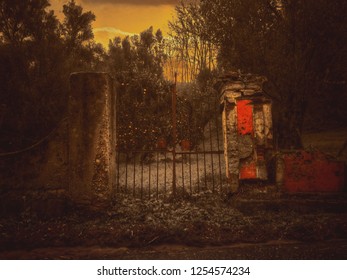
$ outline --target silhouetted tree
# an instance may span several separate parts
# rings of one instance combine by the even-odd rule
[[[171,60],[175,60],[179,62],[174,71],[181,72],[179,77],[182,82],[188,82],[192,81],[196,78],[200,71],[210,70],[210,71],[216,68],[216,50],[214,45],[207,34],[208,28],[201,13],[200,1],[182,1],[175,7],[176,15],[175,19],[169,22],[171,41],[170,50],[172,47],[174,51],[171,55]]]
[[[305,114],[311,97],[319,98],[319,93],[325,81],[338,78],[338,80],[346,81],[347,37],[347,2],[342,0],[337,1],[317,0],[201,0],[201,15],[205,19],[210,39],[219,46],[219,62],[224,69],[237,69],[265,75],[269,80],[267,92],[276,101],[277,109],[277,129],[279,144],[281,148],[301,147],[301,136]]]
[[[49,0],[0,0],[0,101],[2,122],[0,123],[1,149],[5,151],[14,150],[25,147],[45,136],[53,129],[62,118],[66,109],[69,77],[71,72],[81,70],[90,70],[103,67],[102,63],[105,56],[105,52],[101,45],[97,44],[92,40],[93,36],[91,27],[91,23],[95,18],[91,12],[83,13],[82,8],[71,1],[63,7],[65,17],[64,22],[60,24],[53,11],[49,11]]]
[[[94,35],[92,29],[92,22],[95,21],[95,15],[91,12],[83,12],[83,8],[79,5],[78,6],[74,0],[70,0],[67,4],[63,5],[63,9],[64,19],[62,25],[62,33],[66,48],[67,54],[71,61],[73,68],[78,68],[74,70],[81,70],[85,68],[90,68],[93,64],[93,60],[98,58],[93,56],[94,51],[100,51],[100,44],[98,47],[93,41]]]

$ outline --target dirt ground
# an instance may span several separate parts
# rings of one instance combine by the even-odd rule
[[[0,259],[105,259],[110,258],[129,259],[146,258],[153,259],[218,258],[273,259],[318,259],[338,259],[347,257],[347,195],[303,195],[289,196],[275,192],[271,194],[252,191],[251,197],[247,190],[234,198],[205,192],[194,198],[182,198],[176,201],[160,200],[141,201],[135,200],[122,200],[105,213],[92,212],[84,209],[74,209],[64,218],[44,220],[24,215],[15,219],[0,219]],[[229,246],[235,246],[231,254]]]
[[[257,260],[261,259],[268,260],[278,260],[282,259],[289,260],[346,260],[347,243],[346,240],[333,240],[335,241],[313,242],[308,243],[289,241],[275,241],[264,243],[244,243],[222,246],[192,247],[193,246],[172,245],[152,246],[143,248],[109,247],[71,247],[45,248],[29,250],[23,250],[3,252],[0,257],[7,259],[15,259],[24,260],[28,259],[39,260],[47,260],[51,259],[62,260],[72,260],[76,259],[89,260],[110,260],[112,259],[121,260],[208,260]]]

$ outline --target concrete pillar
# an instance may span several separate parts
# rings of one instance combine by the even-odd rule
[[[69,193],[72,199],[78,203],[86,203],[97,208],[108,205],[115,176],[115,141],[114,137],[115,125],[115,98],[113,90],[113,82],[111,77],[106,73],[72,73],[70,79],[69,112],[69,133],[68,140],[69,146],[68,150],[69,170]]]

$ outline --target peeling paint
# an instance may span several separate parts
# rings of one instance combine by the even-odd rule
[[[264,115],[263,106],[258,104],[254,107],[253,119],[254,123],[254,133],[256,145],[262,146],[265,145],[265,136],[266,138],[265,131],[265,126]]]
[[[273,130],[272,111],[272,104],[269,102],[263,104],[264,120],[264,132],[266,139],[266,147],[271,148],[273,147]]]
[[[344,162],[329,159],[329,157],[320,152],[311,152],[300,150],[292,152],[283,152],[277,163],[277,168],[279,175],[278,182],[282,188],[284,190],[288,192],[337,192],[342,191],[345,181],[345,169]]]
[[[254,161],[252,161],[248,163],[245,163],[241,166],[240,171],[240,179],[253,179],[257,177],[257,169],[256,165]]]
[[[238,73],[231,73],[230,79],[224,78],[224,85],[221,91],[224,104],[223,119],[225,158],[227,169],[227,174],[233,191],[236,191],[238,187],[238,180],[251,179],[266,180],[268,177],[266,159],[265,155],[267,150],[273,147],[272,143],[273,139],[272,128],[272,118],[271,101],[262,94],[262,84],[266,80],[264,77],[251,75],[241,75]]]
[[[253,108],[251,100],[238,100],[236,109],[237,111],[237,122],[238,132],[240,135],[244,135],[249,134],[253,135],[254,131],[253,122]]]
[[[228,104],[226,112],[227,116],[226,120],[227,120],[226,130],[227,140],[227,154],[228,160],[227,165],[228,173],[230,184],[232,191],[236,191],[238,189],[239,161],[238,137],[237,132],[237,128],[236,117],[237,119],[235,108],[235,104]]]

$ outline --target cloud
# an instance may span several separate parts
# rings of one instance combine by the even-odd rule
[[[82,2],[92,4],[117,4],[136,5],[156,6],[159,5],[174,5],[178,4],[179,0],[82,0]]]
[[[113,34],[128,36],[132,36],[136,34],[132,33],[124,31],[123,31],[119,29],[111,27],[103,27],[99,28],[95,28],[93,29],[94,33],[103,32],[105,32]]]
[[[123,38],[127,36],[132,36],[137,34],[133,33],[127,32],[117,28],[109,27],[102,27],[98,28],[95,28],[93,29],[95,37],[95,41],[102,44],[106,49],[109,43],[109,40],[113,40],[115,37],[119,37]]]

